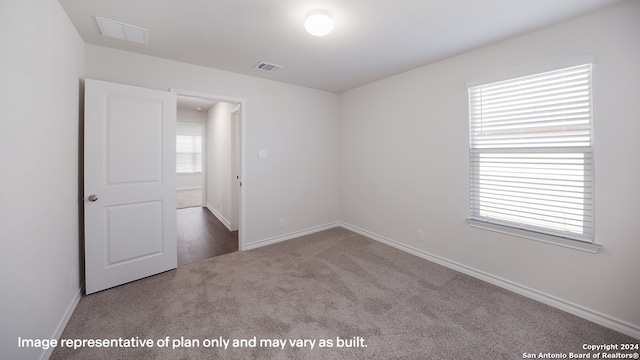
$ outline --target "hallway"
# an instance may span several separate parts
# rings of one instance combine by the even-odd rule
[[[193,208],[177,209],[178,260],[178,266],[194,262],[216,256],[238,251],[238,231],[229,231],[206,207],[191,207]]]

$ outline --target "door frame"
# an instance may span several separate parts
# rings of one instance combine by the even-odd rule
[[[232,193],[232,205],[233,207],[231,224],[232,226],[232,230],[239,230],[239,211],[241,183],[240,174],[240,157],[241,153],[240,146],[242,143],[240,136],[241,126],[240,121],[241,105],[239,104],[230,111],[231,118],[231,148],[232,158],[231,163],[232,171],[231,175]]]
[[[240,108],[239,116],[240,134],[240,181],[243,186],[240,186],[238,207],[239,217],[238,250],[242,251],[246,250],[246,198],[247,174],[246,169],[246,149],[247,145],[246,138],[246,99],[208,93],[191,91],[179,89],[170,88],[169,91],[174,93],[178,96],[194,97],[212,101],[223,102],[238,104]]]

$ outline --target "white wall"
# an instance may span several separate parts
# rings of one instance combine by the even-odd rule
[[[335,94],[168,60],[86,44],[86,77],[96,79],[165,90],[170,88],[245,99],[246,133],[246,172],[243,179],[243,186],[246,193],[246,244],[250,245],[259,241],[336,222],[338,218],[338,115],[338,96]],[[269,158],[261,160],[257,159],[258,149],[268,149]],[[278,218],[285,218],[285,228],[278,228]]]
[[[207,146],[207,193],[206,198],[207,206],[213,209],[228,227],[232,227],[232,212],[234,208],[232,204],[232,144],[231,140],[232,132],[231,110],[236,107],[236,105],[224,102],[218,102],[208,111],[207,130],[207,139],[209,140]]]
[[[199,111],[179,108],[177,110],[177,123],[187,125],[187,128],[195,126],[201,127],[203,140],[204,142],[205,133],[205,129],[207,118],[207,113]],[[192,174],[178,173],[176,177],[176,186],[177,190],[202,188],[204,176],[203,173],[194,173]],[[181,129],[186,128],[178,126],[176,132],[179,136]],[[191,131],[189,134],[185,133],[181,135],[191,135]]]
[[[79,299],[80,248],[79,243],[79,193],[80,81],[83,76],[84,44],[57,1],[45,0],[0,1],[0,64],[0,161],[2,168],[0,179],[0,237],[3,247],[0,256],[0,347],[4,359],[37,359],[45,354],[41,349],[17,349],[17,337],[48,339],[60,334],[62,327]],[[72,272],[76,278],[69,279]]]
[[[640,186],[640,140],[640,20],[640,1],[630,1],[589,15],[354,89],[341,95],[341,220],[353,226],[416,249],[480,271],[586,309],[590,313],[603,316],[640,333],[640,282],[636,278],[640,271]],[[594,87],[596,194],[596,242],[605,246],[598,255],[468,227],[465,221],[468,215],[468,119],[466,83],[569,60],[587,54],[595,54]],[[425,230],[428,239],[422,243],[417,241],[417,230]]]
[[[207,120],[207,112],[181,108],[177,108],[177,123],[206,125]]]

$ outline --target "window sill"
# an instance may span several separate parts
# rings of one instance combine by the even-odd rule
[[[511,228],[506,226],[489,223],[472,219],[467,219],[467,223],[472,227],[520,237],[551,244],[564,247],[587,252],[595,254],[599,252],[602,247],[602,245],[564,238],[535,232],[521,229]]]

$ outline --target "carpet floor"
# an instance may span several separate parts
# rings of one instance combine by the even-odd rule
[[[176,208],[181,209],[193,207],[201,207],[203,202],[202,198],[203,198],[203,189],[188,189],[184,190],[176,190]]]
[[[565,354],[590,352],[583,349],[583,344],[638,343],[634,339],[564,312],[398,250],[341,228],[329,230],[253,250],[228,254],[182,266],[177,269],[87,296],[81,299],[60,339],[74,340],[117,339],[133,340],[134,347],[92,346],[87,341],[76,349],[58,346],[50,359],[389,359],[523,359],[524,353]]]

